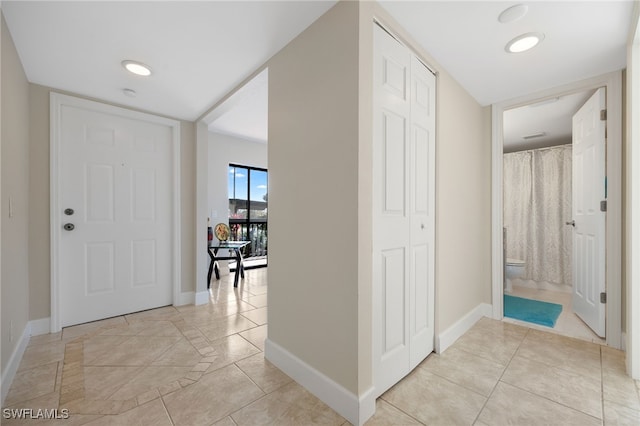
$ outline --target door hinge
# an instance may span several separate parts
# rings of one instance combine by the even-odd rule
[[[604,109],[600,111],[600,120],[602,121],[606,121],[607,119],[607,111],[608,110]]]
[[[607,200],[602,200],[600,203],[600,211],[602,212],[606,212],[607,210]]]
[[[606,304],[607,301],[606,292],[601,292],[600,295],[600,303],[605,304]]]

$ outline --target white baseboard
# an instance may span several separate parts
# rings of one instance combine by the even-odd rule
[[[33,320],[29,321],[30,327],[31,336],[36,336],[51,333],[50,322],[51,322],[49,317],[46,318],[42,318],[37,320]]]
[[[18,343],[15,348],[4,371],[2,372],[1,381],[1,405],[4,406],[4,402],[23,356],[31,335],[31,323],[27,323]]]
[[[492,317],[492,305],[485,303],[481,303],[451,326],[437,336],[436,343],[436,353],[440,354],[453,344],[457,339],[463,335],[479,320],[483,317]]]
[[[179,301],[178,299],[177,304],[174,303],[175,306],[181,306],[185,305],[194,304],[195,300],[195,292],[191,291],[189,292],[181,292],[179,296]]]
[[[195,305],[200,305],[208,303],[210,295],[208,291],[203,291],[195,293],[195,299],[194,301]]]
[[[375,413],[375,391],[371,388],[359,397],[314,368],[304,362],[281,346],[268,339],[265,342],[265,358],[276,366],[354,425],[361,425]]]

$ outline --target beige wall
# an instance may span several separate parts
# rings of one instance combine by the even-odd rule
[[[0,81],[1,103],[1,159],[0,174],[2,200],[0,204],[1,230],[1,283],[0,287],[1,311],[1,365],[3,376],[8,362],[27,325],[29,312],[29,277],[28,260],[29,164],[29,138],[28,83],[3,15],[1,21],[1,77]],[[11,198],[12,217],[9,216],[9,202]]]
[[[352,392],[357,393],[358,359],[358,275],[357,271],[358,205],[358,2],[339,2],[269,61],[269,139],[268,150],[270,177],[269,238],[269,339]]]
[[[50,112],[49,95],[53,91],[79,97],[84,97],[78,95],[30,83],[29,99],[30,148],[30,172],[29,199],[30,203],[29,226],[29,263],[30,279],[29,292],[30,320],[50,317],[50,214],[49,205],[50,189],[49,146]],[[182,291],[195,291],[195,260],[194,256],[195,234],[195,124],[191,122],[181,121],[181,175]]]
[[[463,316],[482,303],[491,304],[491,126],[490,107],[483,108],[447,74],[441,73],[439,77],[438,96],[437,188],[436,263],[436,306],[438,331],[443,332]]]

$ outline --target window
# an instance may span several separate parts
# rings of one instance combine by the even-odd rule
[[[267,232],[268,176],[267,170],[258,168],[231,164],[229,168],[228,190],[229,196],[229,223],[231,230],[231,239],[251,242],[243,254],[248,260],[247,265],[266,266],[267,246]]]

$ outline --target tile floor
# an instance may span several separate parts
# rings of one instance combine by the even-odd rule
[[[262,350],[267,328],[266,269],[249,270],[241,287],[235,291],[228,277],[212,284],[210,304],[199,306],[167,307],[64,329],[61,333],[32,337],[5,402],[6,409],[69,409],[70,418],[61,420],[15,420],[2,418],[2,425],[30,424],[89,425],[348,425],[344,419],[264,359]],[[494,320],[483,319],[441,355],[432,354],[411,373],[379,398],[376,413],[367,425],[540,425],[544,424],[607,425],[640,425],[639,385],[624,374],[624,353],[601,345]]]
[[[525,286],[518,286],[520,280],[516,279],[513,282],[513,289],[510,295],[554,303],[562,305],[563,309],[556,323],[555,327],[551,328],[537,325],[505,317],[505,321],[545,331],[548,331],[567,336],[589,341],[596,343],[605,344],[606,340],[599,337],[572,311],[572,293],[532,288]]]

